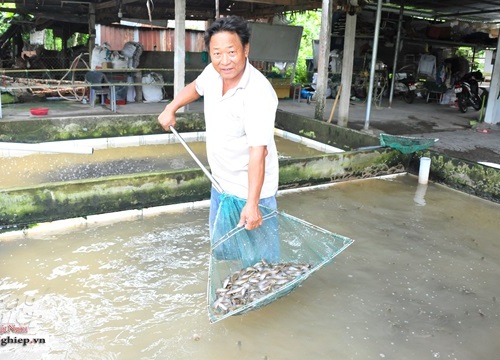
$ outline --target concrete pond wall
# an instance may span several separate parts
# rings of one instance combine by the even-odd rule
[[[300,158],[280,159],[280,189],[292,188],[406,172],[418,173],[418,162],[421,156],[429,156],[432,160],[430,179],[462,191],[500,203],[500,170],[447,157],[433,151],[423,151],[408,155],[389,148],[377,147],[379,143],[377,138],[357,131],[278,110],[276,124],[277,128],[345,150],[345,152]],[[33,187],[0,190],[0,231],[29,226],[42,222],[113,212],[209,199],[210,182],[199,168],[189,170],[146,173],[38,185]],[[58,118],[0,122],[0,141],[26,143],[157,134],[164,133],[154,115],[130,116],[118,115],[101,117]],[[204,131],[203,113],[185,113],[178,116],[176,128],[179,132]],[[370,146],[371,150],[351,150]]]

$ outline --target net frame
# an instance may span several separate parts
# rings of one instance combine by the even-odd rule
[[[233,268],[229,267],[226,273],[221,274],[216,272],[215,269],[223,260],[218,259],[215,253],[217,249],[233,239],[240,233],[247,231],[242,227],[236,227],[223,236],[219,239],[212,242],[209,266],[209,275],[207,289],[207,309],[210,323],[215,323],[231,316],[242,315],[249,312],[263,307],[287,295],[303,283],[307,278],[330,262],[355,241],[352,239],[332,232],[281,211],[270,209],[260,205],[259,206],[263,215],[263,225],[275,218],[279,218],[280,222],[293,223],[294,226],[301,227],[302,230],[308,229],[302,233],[317,235],[314,238],[302,239],[301,247],[309,248],[311,244],[317,241],[323,241],[322,246],[327,246],[330,252],[321,256],[316,252],[314,255],[321,258],[310,266],[309,270],[283,285],[277,289],[266,294],[248,303],[237,307],[225,313],[220,313],[215,310],[213,305],[217,299],[217,290],[223,286],[224,278],[231,275],[234,269],[242,269],[249,265],[242,262],[235,266],[234,260],[228,260],[233,262]],[[280,239],[282,247],[287,245],[286,241]],[[331,244],[324,245],[324,241],[330,241]],[[240,245],[244,247],[240,240]]]
[[[331,261],[354,241],[344,236],[336,234],[300,219],[274,209],[268,208],[262,205],[258,205],[262,215],[262,225],[253,231],[260,232],[260,242],[259,237],[245,236],[241,242],[238,235],[246,231],[244,226],[238,227],[241,211],[247,200],[225,193],[212,175],[204,166],[172,125],[170,129],[207,176],[216,190],[221,194],[221,200],[218,208],[213,231],[210,235],[211,249],[211,255],[209,265],[209,276],[207,288],[207,297],[209,320],[213,323],[234,315],[239,315],[266,305],[286,295],[296,288],[312,274]],[[241,270],[249,259],[255,261],[255,256],[267,251],[273,252],[271,256],[282,256],[281,246],[288,243],[282,241],[283,237],[278,233],[280,220],[290,222],[292,231],[297,226],[301,226],[300,231],[293,232],[303,235],[299,243],[308,246],[308,252],[307,260],[317,257],[321,261],[316,261],[312,264],[306,263],[299,274],[272,291],[230,311],[222,314],[216,314],[212,306],[215,300],[217,287],[214,286],[213,278],[215,262],[218,258],[216,251],[235,238],[239,240],[235,243],[238,251],[239,269]],[[320,249],[322,242],[314,237],[314,241],[309,242],[307,236],[314,231],[317,236],[326,236],[321,240],[330,242],[331,247]],[[267,242],[261,240],[269,238],[273,241],[278,241],[278,252],[272,243],[269,249]],[[223,277],[218,274],[218,284],[222,285]],[[300,254],[296,255],[297,250],[293,251],[295,258],[301,258]],[[218,220],[223,224],[217,228],[218,219],[227,219],[228,220]],[[296,236],[290,236],[297,242]],[[232,274],[230,266],[228,275]],[[290,248],[297,247],[294,243]],[[302,273],[303,268],[308,270]],[[228,203],[224,208],[224,202]],[[222,252],[222,256],[228,253]]]

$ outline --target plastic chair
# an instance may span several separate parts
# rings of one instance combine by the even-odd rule
[[[108,96],[109,99],[111,95],[111,90],[109,86],[93,86],[97,84],[109,83],[108,79],[104,73],[97,71],[88,71],[85,76],[85,80],[91,85],[90,90],[90,98],[89,100],[92,107],[95,107],[95,102],[96,96],[101,95],[101,105],[105,105],[105,96]]]

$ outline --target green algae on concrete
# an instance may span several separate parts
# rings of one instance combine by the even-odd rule
[[[10,226],[15,225],[24,227],[36,223],[97,214],[203,200],[209,198],[211,184],[202,171],[197,169],[172,172],[117,176],[105,178],[47,184],[29,188],[7,189],[0,192],[0,226]],[[404,171],[404,167],[397,157],[390,158],[388,150],[373,152],[347,152],[328,155],[284,160],[280,160],[280,189],[298,187],[307,184],[321,184],[339,180],[363,178],[395,173]]]
[[[10,120],[0,122],[0,141],[7,142],[17,142],[34,143],[67,140],[87,139],[142,135],[159,134],[166,132],[158,123],[157,115],[150,114],[146,115],[114,115],[75,117],[34,119],[18,121]],[[276,127],[295,134],[310,138],[325,144],[334,146],[346,150],[367,146],[379,145],[379,140],[372,136],[351,129],[340,127],[336,125],[281,111],[277,111]],[[188,112],[178,114],[176,127],[179,132],[186,132],[205,131],[204,113]]]
[[[157,115],[107,115],[105,116],[94,116],[69,118],[50,118],[16,121],[4,121],[0,122],[0,141],[5,142],[11,142],[32,143],[69,140],[128,136],[141,135],[160,134],[165,132],[158,123],[157,119]],[[177,115],[177,123],[176,127],[180,131],[193,131],[197,130],[202,131],[205,127],[203,114],[199,113],[182,113]]]
[[[425,156],[431,159],[430,175],[429,176],[430,180],[443,184],[451,188],[492,201],[500,203],[500,170],[492,167],[469,161],[450,157],[432,150],[417,152],[410,163],[409,170],[413,173],[418,174],[418,170],[420,158]]]
[[[209,181],[201,170],[185,170],[185,171],[112,177],[108,178],[48,184],[30,188],[22,188],[0,191],[0,227],[13,225],[24,226],[35,223],[112,212],[200,200],[209,198],[210,190],[210,185]]]
[[[368,146],[381,145],[378,138],[358,131],[333,124],[299,115],[278,110],[276,116],[276,127],[283,130],[318,141],[322,143],[336,147],[345,150],[349,150]]]
[[[416,175],[418,174],[419,159],[422,155],[431,157],[430,179],[455,189],[496,202],[500,202],[500,170],[477,163],[450,157],[432,150],[426,150],[407,155],[403,155],[396,150],[385,153],[386,157],[380,156],[373,158],[364,158],[360,157],[352,161],[360,168],[367,168],[366,174],[376,173],[373,168],[379,166],[383,168],[383,163],[391,164],[392,161],[398,161],[406,165],[407,171]],[[369,146],[379,145],[379,139],[364,133],[330,124],[325,122],[286,112],[278,111],[277,116],[276,126],[286,131],[312,138],[317,141],[344,149],[354,149]],[[373,165],[372,161],[380,161]],[[346,173],[352,171],[346,168]],[[374,152],[380,152],[376,148]]]
[[[32,188],[0,190],[0,227],[17,226],[26,227],[36,223],[117,211],[139,209],[156,206],[209,199],[210,183],[201,170],[193,170],[162,173],[152,173],[40,185]],[[385,175],[407,171],[418,174],[418,161],[421,156],[430,156],[432,161],[430,179],[445,184],[450,187],[500,203],[500,170],[446,156],[430,150],[406,155],[392,149],[379,147],[370,150],[354,151],[311,157],[280,160],[280,189]],[[31,121],[10,121],[0,122],[0,141],[32,142],[155,134],[165,133],[158,124],[156,115],[113,115],[97,117],[50,119],[39,119]],[[293,114],[277,111],[276,127],[295,134],[309,137],[323,143],[347,150],[380,144],[378,138],[350,129]],[[205,127],[203,113],[184,113],[178,115],[176,128],[180,132],[203,131]]]
[[[405,170],[400,157],[390,155],[391,150],[363,152],[362,151],[338,153],[331,155],[327,155],[296,159],[280,160],[280,189],[286,188],[325,183],[380,176],[404,172]]]

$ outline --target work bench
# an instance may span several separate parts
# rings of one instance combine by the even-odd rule
[[[58,80],[50,80],[53,83],[41,84],[40,82],[50,81],[48,80],[31,78],[28,75],[33,75],[34,71],[20,70],[9,70],[3,69],[2,74],[3,78],[0,84],[0,91],[25,90],[40,90],[51,89],[56,90],[81,89],[98,89],[107,88],[106,94],[109,95],[109,103],[111,112],[117,112],[117,88],[134,86],[136,93],[136,99],[142,100],[142,88],[144,85],[151,86],[173,86],[173,83],[161,82],[157,82],[150,84],[142,82],[142,75],[143,71],[151,71],[152,69],[97,69],[93,70],[85,69],[73,69],[76,71],[87,73],[91,71],[104,73],[107,78],[107,82],[93,83],[81,80],[68,83],[57,83]],[[22,74],[26,76],[9,77],[14,79],[18,78],[27,83],[14,83],[7,86],[7,74]],[[3,118],[1,96],[0,97],[0,119]],[[89,106],[94,106],[94,101],[89,101]],[[131,75],[133,81],[127,81]],[[165,71],[165,69],[155,69],[159,71]],[[56,71],[60,72],[63,70],[59,69]],[[42,70],[46,72],[50,70]]]

